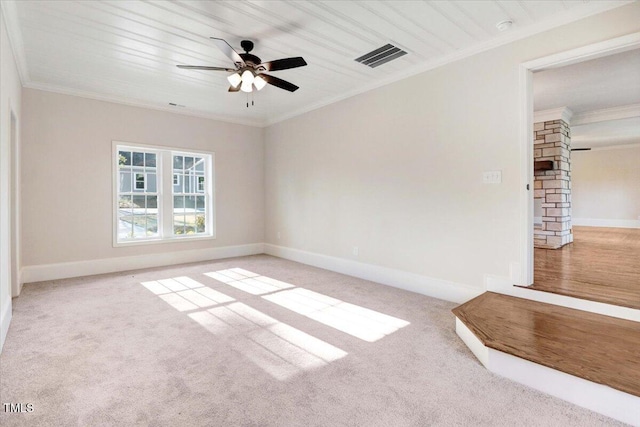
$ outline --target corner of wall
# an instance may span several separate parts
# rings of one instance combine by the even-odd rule
[[[11,323],[12,315],[10,299],[0,307],[0,353],[1,353],[7,336],[10,323]]]

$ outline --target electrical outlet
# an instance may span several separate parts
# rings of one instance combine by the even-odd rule
[[[354,246],[352,251],[354,256],[358,256],[359,254],[359,248],[356,246]]]
[[[487,171],[483,172],[483,183],[486,184],[498,184],[502,182],[501,171],[497,170],[499,171]]]
[[[277,235],[277,239],[280,240],[281,236],[281,234],[278,230]]]

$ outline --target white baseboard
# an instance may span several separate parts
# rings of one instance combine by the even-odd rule
[[[462,284],[424,276],[404,271],[355,261],[271,244],[265,244],[265,253],[275,256],[367,280],[441,299],[458,303],[463,303],[483,293],[485,290]]]
[[[460,320],[456,317],[456,331],[460,337],[487,369],[501,376],[582,407],[634,426],[640,426],[640,397],[636,396],[556,370],[514,356],[485,346]],[[483,358],[478,357],[478,352]]]
[[[640,228],[640,220],[607,219],[587,218],[572,218],[571,223],[575,226],[584,226],[601,227],[624,228]]]
[[[546,292],[515,286],[511,280],[507,278],[487,275],[485,279],[486,290],[512,296],[565,307],[633,321],[640,322],[640,310],[620,306],[582,299]]]
[[[264,253],[264,247],[263,243],[211,248],[132,256],[52,264],[28,266],[22,267],[21,276],[23,282],[27,283],[109,273],[114,272],[179,264],[240,256],[254,255]]]
[[[10,297],[1,308],[0,306],[0,352],[1,354],[4,345],[9,328],[10,323],[12,318],[12,303]]]

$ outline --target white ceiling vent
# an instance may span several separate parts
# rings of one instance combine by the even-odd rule
[[[392,44],[387,44],[355,59],[355,61],[373,68],[398,58],[407,54],[408,52]]]

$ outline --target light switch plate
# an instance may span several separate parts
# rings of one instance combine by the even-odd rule
[[[501,171],[497,170],[499,171],[487,171],[483,172],[483,183],[486,184],[498,184],[502,182],[502,180]]]

